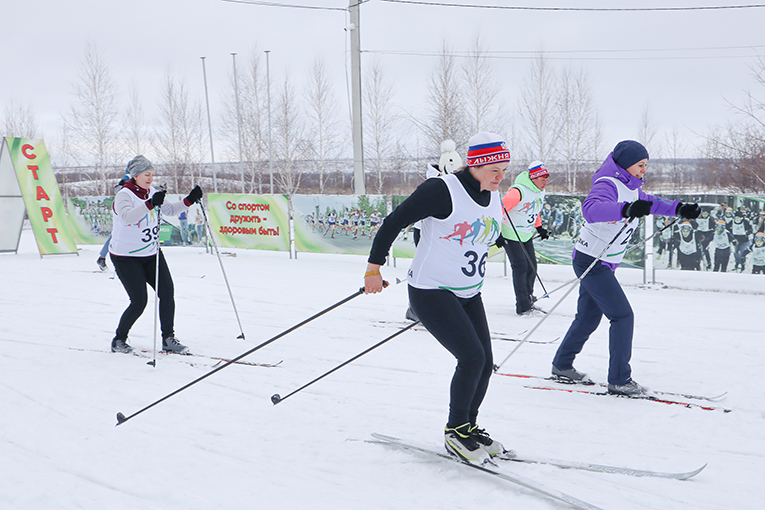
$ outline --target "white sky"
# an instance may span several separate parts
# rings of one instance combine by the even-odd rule
[[[661,139],[676,129],[690,144],[700,141],[697,135],[734,118],[726,101],[739,102],[747,89],[756,89],[750,70],[758,52],[765,52],[765,38],[761,35],[765,8],[672,12],[580,12],[477,9],[410,5],[371,0],[361,6],[361,49],[386,52],[362,55],[362,66],[368,69],[372,59],[379,58],[392,82],[398,105],[421,119],[428,78],[436,57],[395,55],[387,52],[404,51],[436,54],[447,38],[453,51],[466,51],[478,32],[490,51],[525,52],[514,57],[496,60],[496,77],[502,80],[505,105],[513,112],[534,52],[544,48],[557,70],[565,66],[587,70],[605,134],[603,144],[607,151],[620,139],[637,137],[642,110],[647,107]],[[347,12],[341,11],[290,9],[212,0],[133,0],[124,2],[29,0],[4,3],[0,14],[0,109],[12,101],[31,106],[49,145],[58,138],[62,114],[70,109],[73,87],[87,43],[95,43],[103,55],[125,100],[131,82],[138,82],[148,118],[155,118],[161,84],[168,71],[186,80],[194,99],[204,100],[200,55],[206,57],[214,129],[220,124],[220,97],[225,93],[232,66],[231,52],[237,52],[238,69],[253,51],[271,50],[271,84],[280,84],[287,72],[296,84],[305,81],[316,58],[322,56],[335,80],[338,101],[347,119],[345,69]],[[566,7],[676,7],[747,4],[730,0],[614,1],[593,0],[533,2],[503,2],[507,4]],[[289,0],[293,4],[346,7],[342,0]]]

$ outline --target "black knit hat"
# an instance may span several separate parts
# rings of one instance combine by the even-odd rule
[[[638,162],[644,159],[648,159],[649,155],[647,149],[639,142],[632,140],[626,140],[618,143],[613,150],[613,159],[621,168],[626,169]]]

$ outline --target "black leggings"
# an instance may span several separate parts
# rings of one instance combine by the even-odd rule
[[[156,260],[156,256],[142,257],[116,256],[111,255],[111,259],[117,275],[122,283],[130,299],[130,304],[121,316],[115,338],[126,340],[130,329],[145,309],[148,299],[146,283],[154,290]],[[175,309],[173,281],[163,254],[160,250],[159,267],[159,315],[163,339],[174,335],[174,315]]]
[[[480,293],[468,299],[459,298],[449,291],[437,289],[419,289],[409,286],[408,290],[411,306],[423,325],[447,350],[457,358],[457,366],[451,382],[449,417],[447,427],[456,427],[469,422],[475,424],[480,406],[486,393],[493,368],[493,359],[489,329]]]
[[[516,297],[516,313],[520,314],[532,309],[532,298],[537,270],[536,254],[534,248],[533,242],[531,239],[525,242],[507,240],[504,246],[505,251],[511,264],[513,284]]]

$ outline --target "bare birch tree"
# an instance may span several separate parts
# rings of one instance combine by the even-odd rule
[[[341,148],[339,141],[339,122],[336,115],[338,107],[323,60],[317,59],[314,64],[305,93],[310,135],[310,152],[313,157],[318,175],[319,194],[324,194],[329,174],[327,167],[328,160],[336,159],[340,156]]]
[[[109,166],[113,165],[118,157],[118,143],[117,121],[119,112],[117,96],[117,87],[103,57],[94,45],[88,45],[84,58],[80,65],[79,81],[73,85],[75,102],[64,120],[72,135],[72,144],[78,154],[86,159],[82,162],[95,168],[96,193],[103,195],[107,194],[107,173]]]
[[[473,42],[467,58],[464,62],[462,68],[465,86],[463,95],[464,101],[466,129],[469,135],[482,131],[490,131],[505,134],[506,126],[504,109],[498,99],[500,90],[487,53],[480,36],[476,36]]]
[[[299,114],[300,109],[298,103],[296,93],[288,75],[286,75],[282,87],[278,92],[275,115],[273,126],[274,130],[275,174],[275,180],[280,192],[291,196],[298,191],[302,176],[302,170],[297,161],[304,157],[306,152],[303,126]]]
[[[555,154],[559,139],[560,117],[556,102],[556,79],[544,53],[540,52],[537,57],[532,63],[530,71],[524,82],[522,90],[518,109],[525,133],[526,146],[529,158],[545,161]]]
[[[367,166],[371,166],[375,173],[376,189],[377,194],[383,194],[384,179],[383,173],[386,168],[386,164],[392,158],[395,145],[394,128],[396,121],[396,116],[393,112],[393,95],[392,86],[385,80],[384,71],[379,61],[375,61],[372,65],[366,80],[363,99],[364,103],[364,139],[365,159]]]
[[[127,157],[130,158],[141,154],[146,155],[150,145],[149,132],[146,123],[139,91],[137,83],[133,83],[130,88],[128,94],[128,106],[125,112],[122,134]]]
[[[4,110],[3,129],[3,136],[26,138],[37,139],[39,130],[35,113],[29,105],[25,105],[11,100],[6,106]]]
[[[441,143],[448,138],[455,141],[458,147],[465,145],[470,135],[465,113],[464,99],[460,85],[460,78],[455,56],[444,41],[441,53],[430,75],[426,102],[428,123],[420,126],[427,139],[432,147],[433,154],[437,155]]]
[[[226,141],[226,154],[230,159],[239,161],[239,114],[241,118],[242,157],[244,166],[243,171],[248,182],[245,188],[249,193],[263,193],[265,181],[268,154],[267,93],[267,82],[261,61],[260,52],[254,48],[246,65],[238,74],[239,100],[239,109],[238,113],[235,91],[234,74],[230,74],[230,86],[223,98],[222,105],[223,109],[221,134]]]
[[[658,133],[654,118],[651,111],[650,107],[647,103],[641,111],[641,116],[638,128],[638,140],[649,150],[649,154],[652,154],[655,159],[661,154],[661,147],[658,141],[657,135]]]
[[[565,69],[562,73],[560,78],[559,91],[556,102],[560,117],[560,129],[559,150],[564,159],[566,176],[566,189],[570,192],[578,191],[579,185],[578,179],[583,162],[597,152],[600,134],[597,125],[597,118],[591,89],[587,75],[583,70],[576,73],[569,69]]]
[[[160,160],[165,166],[173,185],[170,192],[180,193],[201,179],[202,162],[205,154],[205,142],[204,117],[201,101],[191,101],[184,79],[175,78],[168,73],[165,80],[159,107],[160,119],[155,138],[155,147]]]

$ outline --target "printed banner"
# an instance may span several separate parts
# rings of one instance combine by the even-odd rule
[[[765,199],[758,197],[711,195],[672,195],[671,199],[677,199],[685,203],[699,203],[703,212],[695,220],[678,220],[673,223],[673,217],[654,216],[654,230],[658,231],[665,226],[669,226],[653,238],[653,264],[656,269],[673,269],[722,272],[735,272],[751,274],[765,274]]]
[[[113,218],[112,211],[113,197],[95,196],[97,197],[70,197],[68,201],[68,208],[70,225],[77,244],[103,244],[111,235]]]
[[[77,253],[77,248],[73,237],[55,176],[52,170],[48,153],[43,140],[36,140],[9,137],[5,139],[23,197],[28,215],[37,243],[41,255],[72,253]]]
[[[382,195],[294,195],[292,199],[294,212],[295,243],[297,251],[325,253],[354,254],[369,254],[373,238],[387,213],[386,197]]]
[[[289,251],[289,207],[287,195],[208,194],[207,198],[208,204],[208,219],[212,231],[218,244],[225,247],[281,251]]]

